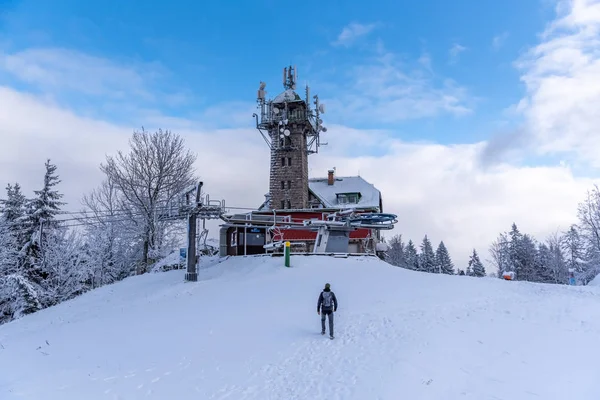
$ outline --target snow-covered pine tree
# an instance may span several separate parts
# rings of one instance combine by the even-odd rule
[[[57,168],[47,160],[45,166],[44,182],[42,189],[34,191],[35,197],[28,202],[25,219],[25,242],[20,252],[25,257],[22,261],[22,276],[29,284],[27,291],[36,290],[36,301],[40,301],[42,308],[55,303],[43,294],[49,281],[54,278],[51,274],[51,270],[47,267],[46,258],[47,243],[59,225],[55,217],[61,213],[61,207],[64,203],[59,200],[64,196],[54,188],[61,182],[56,173]]]
[[[577,225],[573,224],[568,231],[564,233],[561,239],[561,245],[562,251],[565,257],[565,265],[567,269],[573,269],[576,276],[577,277],[581,276],[584,272],[586,265],[584,258],[585,249],[584,248],[584,244],[579,232]]]
[[[35,301],[28,290],[31,286],[21,274],[21,259],[19,251],[26,240],[25,227],[25,210],[26,198],[21,192],[20,186],[17,182],[14,186],[9,184],[6,188],[8,198],[0,200],[0,324],[10,321],[22,312],[35,311],[39,310],[39,302]]]
[[[473,252],[469,259],[467,271],[470,276],[481,277],[486,277],[486,271],[475,249],[473,249]]]
[[[25,206],[27,201],[26,196],[22,194],[20,185],[16,182],[13,187],[10,183],[6,186],[7,195],[7,199],[0,199],[0,209],[2,213],[3,220],[14,227],[16,227],[16,223],[24,217],[25,213]]]
[[[419,270],[422,271],[432,273],[437,273],[436,269],[435,254],[431,242],[426,235],[425,235],[420,247],[421,252],[419,255]]]
[[[0,199],[0,211],[2,215],[1,221],[0,223],[6,227],[11,234],[14,240],[12,242],[16,249],[14,250],[20,250],[27,240],[26,230],[27,231],[26,219],[27,221],[26,210],[27,198],[23,195],[19,184],[15,182],[14,186],[8,184],[6,188],[7,194],[7,199]]]
[[[522,248],[523,242],[523,236],[514,222],[509,233],[509,244],[508,248],[509,258],[509,265],[510,271],[516,272],[516,279],[524,279],[521,275],[523,271],[523,265],[522,267],[523,258],[522,256],[523,252]]]
[[[524,234],[522,237],[521,253],[519,255],[521,268],[521,272],[520,272],[522,280],[536,282],[536,259],[537,249],[536,242],[534,238],[528,234]]]
[[[532,277],[531,281],[539,282],[544,283],[554,283],[553,275],[551,269],[552,259],[552,255],[548,246],[544,243],[539,243],[536,254],[534,275]]]
[[[419,258],[417,250],[415,244],[410,239],[405,248],[405,257],[407,268],[413,270],[420,270],[419,263]]]
[[[44,184],[41,190],[34,191],[35,196],[30,203],[31,213],[30,217],[33,225],[37,227],[41,222],[44,228],[57,228],[56,216],[61,214],[61,207],[67,203],[59,201],[64,195],[59,192],[55,188],[61,181],[56,173],[57,165],[51,164],[49,158],[45,164],[46,171],[44,177]]]
[[[18,268],[18,252],[14,233],[9,229],[11,225],[7,225],[4,215],[0,215],[0,324],[12,320],[14,312],[14,305],[13,294],[9,287],[8,276],[16,273]]]
[[[436,271],[440,273],[454,275],[454,265],[452,261],[448,251],[443,241],[441,241],[437,248],[435,257]]]
[[[391,237],[387,244],[389,246],[388,250],[385,255],[385,261],[392,265],[404,268],[407,268],[407,264],[406,262],[404,244],[402,240],[402,236],[399,234]]]

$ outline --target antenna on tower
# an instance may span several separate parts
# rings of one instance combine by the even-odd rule
[[[284,68],[283,77],[283,84],[285,89],[289,89],[296,90],[297,73],[295,65],[293,68],[291,65],[288,67]]]

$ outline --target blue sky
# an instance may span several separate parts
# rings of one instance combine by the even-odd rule
[[[5,52],[16,53],[29,49],[62,49],[99,58],[144,72],[144,83],[163,96],[151,100],[135,97],[137,106],[173,117],[206,119],[205,110],[210,107],[251,107],[260,80],[266,81],[268,94],[274,97],[281,89],[281,69],[290,63],[298,65],[300,82],[309,81],[313,92],[330,101],[328,122],[363,129],[390,129],[399,139],[433,141],[445,144],[481,141],[497,132],[511,129],[517,122],[505,112],[525,94],[514,62],[526,48],[536,44],[539,34],[555,11],[546,2],[513,0],[500,2],[427,0],[418,2],[381,1],[367,4],[361,1],[342,1],[290,3],[271,1],[236,2],[156,1],[9,1],[3,0],[0,41]],[[111,102],[92,93],[81,93],[80,88],[64,88],[51,94],[58,102],[81,112],[139,125],[144,123],[143,116],[136,116],[115,99]],[[409,97],[382,98],[368,90],[375,84],[381,88],[407,83],[412,89]],[[14,74],[0,73],[1,82],[21,89],[40,92],[47,88],[24,81]],[[404,67],[408,77],[387,76],[385,80],[374,81],[386,67]],[[423,93],[422,113],[406,110],[402,105]],[[456,97],[456,103],[447,108],[434,102],[446,95]],[[232,124],[230,119],[212,120],[216,126]],[[347,107],[351,102],[356,108],[349,111]],[[251,127],[252,121],[249,114],[246,123]],[[244,124],[241,117],[235,124]]]

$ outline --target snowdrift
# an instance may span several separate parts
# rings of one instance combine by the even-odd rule
[[[545,399],[600,399],[597,362],[600,358],[600,292],[598,288],[541,285],[484,278],[433,275],[400,269],[373,258],[340,259],[320,256],[292,256],[292,268],[284,268],[282,258],[252,257],[231,258],[219,263],[216,259],[202,266],[198,283],[185,283],[183,269],[134,277],[0,327],[0,400],[162,399],[228,399],[232,400],[351,399],[448,399]],[[316,312],[317,298],[325,282],[330,282],[341,304],[335,316],[336,340],[320,336],[320,319]]]

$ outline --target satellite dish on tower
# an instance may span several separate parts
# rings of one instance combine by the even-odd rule
[[[290,133],[291,133],[289,129],[285,129],[284,132],[284,134],[286,137],[290,135]]]
[[[319,103],[319,110],[321,113],[325,113],[326,109],[325,104],[321,103],[320,105]]]

